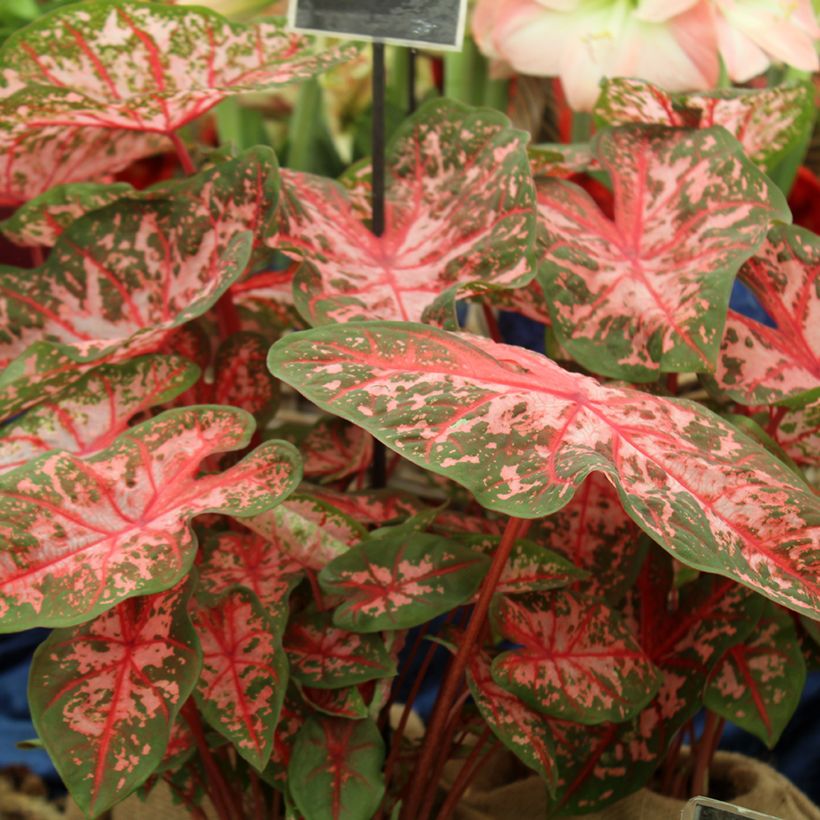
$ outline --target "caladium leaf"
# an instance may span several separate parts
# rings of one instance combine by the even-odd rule
[[[345,553],[350,547],[359,542],[365,533],[364,527],[331,505],[318,500],[310,495],[298,494],[293,496],[284,504],[245,521],[245,525],[268,541],[271,549],[275,550],[291,562],[306,569],[318,571],[337,556]]]
[[[352,721],[325,717],[311,717],[304,725],[297,736],[288,770],[288,785],[299,812],[311,820],[371,820],[380,805],[385,789],[382,767],[384,756],[384,743],[376,724],[371,720]]]
[[[145,781],[162,761],[176,714],[196,684],[201,662],[197,640],[186,612],[187,595],[184,584],[166,592],[123,602],[94,620],[77,628],[56,630],[36,651],[31,671],[29,696],[34,723],[55,765],[79,807],[97,817]]]
[[[614,603],[620,599],[632,583],[639,569],[644,552],[640,530],[627,513],[613,484],[602,473],[593,473],[587,477],[569,503],[556,513],[540,521],[530,535],[539,543],[567,557],[573,565],[587,570],[589,581],[584,585]]]
[[[253,235],[264,232],[276,208],[278,177],[273,151],[259,147],[202,174],[145,195],[143,199],[116,203],[76,221],[60,238],[45,264],[38,269],[0,271],[0,317],[5,327],[0,335],[0,363],[9,364],[13,375],[5,376],[4,394],[13,396],[30,372],[31,346],[39,343],[80,364],[116,355],[122,358],[158,348],[173,329],[204,313],[247,267]]]
[[[359,632],[406,629],[419,625],[468,601],[477,590],[489,566],[487,557],[443,537],[420,532],[408,533],[401,532],[379,538],[365,539],[346,553],[336,558],[323,569],[319,577],[323,590],[344,599],[334,611],[333,621],[336,625]]]
[[[302,566],[285,552],[276,548],[276,544],[255,533],[246,531],[227,531],[213,536],[204,543],[205,560],[198,566],[201,597],[210,596],[215,598],[235,587],[241,587],[252,591],[264,608],[269,618],[276,623],[287,618],[287,605],[290,594],[303,576]]]
[[[567,178],[576,174],[592,170],[600,170],[590,145],[586,142],[576,144],[540,144],[531,146],[528,150],[531,171],[533,176],[536,180],[548,177]]]
[[[7,83],[32,85],[48,93],[33,116],[19,118],[34,128],[55,125],[79,125],[169,134],[207,111],[227,96],[260,89],[274,88],[314,76],[357,53],[351,45],[321,53],[313,53],[309,38],[287,32],[273,22],[247,26],[229,23],[223,16],[203,8],[166,6],[154,3],[105,0],[68,7],[45,16],[7,38],[0,51],[0,65],[4,66]]]
[[[414,515],[424,509],[425,505],[408,493],[392,490],[367,490],[359,492],[339,492],[328,488],[312,486],[310,490],[311,496],[335,507],[350,518],[367,525],[384,525],[399,519]]]
[[[329,180],[306,174],[283,172],[283,199],[278,247],[305,260],[294,280],[295,303],[306,320],[315,325],[362,319],[390,319],[418,321],[433,307],[447,320],[456,294],[482,292],[490,286],[505,288],[523,286],[535,275],[530,260],[535,223],[534,194],[525,147],[526,134],[512,129],[506,116],[489,109],[473,109],[445,99],[428,102],[399,128],[388,150],[388,183],[385,233],[378,239],[361,220],[355,205],[356,194]]]
[[[64,452],[46,455],[8,474],[0,484],[0,516],[5,547],[0,556],[0,631],[16,631],[32,626],[60,626],[81,623],[128,597],[167,589],[185,575],[192,563],[197,542],[188,522],[194,516],[209,511],[240,517],[257,514],[282,500],[299,482],[299,456],[286,442],[267,442],[225,473],[194,479],[199,463],[213,453],[246,447],[253,427],[252,418],[240,410],[212,407],[194,407],[170,411],[130,429],[108,448],[84,460]]]
[[[672,126],[708,128],[721,125],[741,143],[747,155],[760,166],[772,167],[790,149],[812,121],[814,114],[814,93],[811,83],[788,84],[762,89],[721,89],[704,93],[669,94],[653,84],[636,79],[617,78],[604,80],[594,112],[599,124],[614,125],[637,122]]]
[[[217,352],[214,368],[214,401],[218,404],[228,404],[245,410],[260,418],[268,417],[275,411],[279,398],[279,383],[272,378],[265,365],[269,342],[259,334],[243,331],[231,336],[222,344]]]
[[[590,471],[601,471],[617,486],[623,506],[639,526],[681,561],[695,568],[726,575],[791,608],[815,618],[819,610],[817,500],[791,471],[721,418],[691,402],[667,399],[644,392],[604,386],[582,375],[569,373],[539,354],[476,337],[405,323],[369,323],[316,329],[288,336],[273,347],[268,362],[274,373],[326,410],[359,424],[408,459],[467,486],[485,507],[516,516],[535,519],[564,507]]]
[[[770,232],[764,245],[741,269],[740,277],[750,288],[775,324],[774,328],[730,310],[713,381],[732,398],[744,404],[766,404],[787,400],[798,404],[820,395],[820,254],[820,238],[805,229],[787,226],[776,226]]]
[[[368,718],[368,708],[361,693],[357,687],[347,687],[339,689],[319,689],[307,686],[300,686],[299,691],[306,704],[318,712],[335,717],[354,720]]]
[[[202,671],[195,693],[197,705],[208,722],[233,744],[239,754],[259,771],[266,766],[272,752],[274,735],[287,685],[287,659],[265,610],[250,591],[235,588],[226,593],[214,606],[194,605],[192,618],[201,643],[203,660]]]
[[[761,245],[771,220],[791,218],[782,194],[743,154],[739,144],[721,128],[693,131],[634,125],[600,133],[593,144],[597,158],[613,180],[615,199],[614,221],[605,218],[591,197],[581,188],[564,180],[544,180],[538,187],[540,275],[558,338],[575,359],[594,372],[631,381],[653,381],[664,371],[710,371],[716,361],[732,284],[739,267]]]
[[[304,476],[309,479],[319,479],[325,482],[332,482],[360,472],[370,465],[373,455],[373,441],[371,436],[359,427],[348,424],[338,418],[321,419],[301,443],[300,448],[304,461]]]
[[[353,633],[334,626],[329,612],[299,614],[290,620],[284,640],[285,649],[291,664],[291,674],[304,684],[317,688],[326,689],[340,688],[378,679],[393,677],[396,673],[396,666],[380,636]]]
[[[529,707],[519,698],[498,685],[491,676],[491,658],[485,652],[475,652],[469,661],[467,679],[470,691],[481,714],[495,735],[522,761],[541,775],[550,791],[554,793],[557,777],[554,746],[549,723],[541,713]]]
[[[281,791],[286,791],[287,770],[292,754],[295,739],[306,720],[306,711],[303,705],[290,692],[286,697],[280,713],[280,718],[274,736],[274,747],[269,764],[261,775],[264,780]]]
[[[24,415],[0,428],[0,472],[6,472],[54,449],[62,449],[85,457],[110,445],[127,427],[130,419],[152,407],[170,401],[191,386],[199,378],[199,368],[179,357],[147,356],[116,365],[102,365],[90,371],[53,401],[34,408]]]
[[[780,422],[775,433],[776,441],[783,449],[796,463],[806,466],[820,466],[820,397],[806,406],[787,413]]]
[[[658,690],[662,676],[649,660],[620,616],[601,600],[561,590],[553,593],[500,599],[494,613],[495,624],[502,635],[519,647],[495,657],[492,664],[492,679],[537,710],[553,716],[586,724],[626,720],[646,706]]]
[[[19,245],[35,247],[52,247],[64,230],[81,216],[110,204],[134,191],[130,185],[125,183],[102,184],[88,183],[78,183],[56,186],[21,206],[11,217],[0,224],[0,230],[9,239]]]
[[[280,335],[279,331],[286,329],[301,329],[305,326],[295,307],[293,297],[293,277],[298,266],[295,262],[287,270],[267,272],[253,276],[232,286],[231,291],[245,329],[270,334],[272,330],[276,332],[276,336]]]
[[[761,619],[752,635],[730,649],[711,672],[704,693],[704,704],[711,710],[756,736],[770,748],[775,745],[799,704],[806,678],[806,667],[793,620],[787,612],[767,602]]]

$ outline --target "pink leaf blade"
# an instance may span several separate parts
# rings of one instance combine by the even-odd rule
[[[359,427],[348,424],[338,419],[321,419],[301,443],[300,450],[305,461],[304,474],[307,479],[319,479],[322,483],[333,482],[363,471],[369,466],[372,460],[373,444],[371,436]]]
[[[217,352],[214,366],[215,402],[241,408],[261,419],[269,418],[276,410],[279,399],[279,384],[265,368],[266,355],[270,343],[261,335],[246,331],[242,331],[231,336],[222,344]]]

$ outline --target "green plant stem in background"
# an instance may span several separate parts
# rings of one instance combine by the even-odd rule
[[[315,170],[316,147],[320,126],[320,120],[323,115],[323,92],[318,80],[314,78],[304,82],[300,87],[292,117],[287,156],[287,166],[293,170],[309,172]]]
[[[487,61],[481,54],[471,38],[465,38],[464,45],[461,52],[447,53],[444,58],[444,93],[446,97],[469,105],[480,105],[484,103],[485,86],[487,75]]]

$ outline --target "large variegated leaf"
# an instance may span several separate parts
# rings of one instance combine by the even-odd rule
[[[228,592],[213,606],[193,605],[192,617],[202,648],[202,672],[195,694],[197,704],[208,722],[233,744],[239,754],[260,771],[266,766],[272,752],[274,735],[287,685],[287,661],[280,642],[264,609],[250,591],[235,589]]]
[[[219,404],[228,404],[245,410],[259,417],[267,417],[275,411],[279,398],[279,383],[271,377],[265,366],[266,354],[269,344],[263,336],[252,332],[242,331],[231,336],[222,344],[217,352],[214,367],[214,401]]]
[[[617,602],[635,578],[643,553],[640,530],[626,512],[612,483],[602,473],[592,473],[583,483],[568,504],[556,513],[540,521],[530,536],[547,547],[565,556],[576,566],[589,572],[587,585],[612,602]]]
[[[820,238],[805,229],[787,226],[777,226],[771,230],[762,248],[741,268],[740,277],[751,289],[776,326],[772,327],[733,311],[729,313],[714,379],[718,386],[734,399],[745,404],[767,404],[788,399],[803,401],[820,394]]]
[[[130,419],[153,406],[168,402],[192,385],[200,374],[196,366],[179,357],[149,356],[116,365],[102,365],[92,370],[67,389],[53,402],[42,404],[0,428],[0,472],[6,472],[54,449],[62,449],[85,457],[110,445],[127,427]]]
[[[820,466],[820,396],[806,406],[794,411],[787,412],[778,426],[775,436],[777,442],[783,449],[796,463],[807,466]]]
[[[302,727],[296,739],[288,769],[288,785],[299,812],[310,820],[371,820],[380,805],[385,789],[382,767],[384,756],[384,744],[379,729],[372,720],[347,720],[324,717],[311,717]]]
[[[295,564],[307,569],[318,571],[336,557],[345,553],[364,536],[365,532],[362,526],[330,504],[325,503],[310,495],[296,494],[284,504],[245,521],[246,525],[270,543],[270,549],[275,550]]]
[[[296,304],[303,316],[313,325],[360,319],[420,320],[435,302],[445,312],[459,293],[466,294],[494,287],[519,287],[531,280],[534,272],[530,260],[535,225],[534,198],[523,133],[512,129],[505,115],[486,109],[471,109],[449,100],[433,100],[423,107],[399,129],[389,149],[386,225],[383,237],[376,237],[362,221],[354,201],[360,194],[321,177],[287,172],[283,175],[283,208],[277,245],[304,260],[293,281]]]
[[[0,230],[5,236],[18,245],[36,247],[51,247],[63,231],[74,221],[87,213],[105,206],[133,192],[133,188],[125,183],[100,184],[90,183],[78,183],[66,185],[58,185],[23,205],[8,219],[0,224]]]
[[[668,371],[710,371],[716,361],[732,284],[739,267],[761,244],[772,218],[790,219],[782,193],[745,157],[739,144],[721,128],[691,131],[633,124],[601,133],[593,145],[602,166],[612,177],[615,196],[614,222],[606,218],[586,191],[565,180],[545,180],[538,187],[540,275],[558,338],[575,359],[594,372],[631,381],[649,381]]]
[[[600,385],[592,379],[565,371],[543,356],[483,339],[405,323],[367,323],[312,330],[293,335],[275,344],[268,360],[273,372],[323,408],[359,424],[412,461],[451,478],[469,488],[484,506],[520,517],[544,517],[567,504],[590,471],[601,471],[617,486],[623,506],[640,527],[687,565],[732,577],[785,605],[814,617],[820,612],[818,501],[794,475],[767,452],[717,416],[691,402],[666,399],[643,392]]]
[[[754,633],[743,642],[732,647],[712,671],[704,692],[704,703],[708,708],[758,737],[771,748],[775,745],[799,704],[806,678],[806,668],[794,623],[790,614],[768,602]]]
[[[346,687],[373,680],[392,677],[396,672],[396,666],[380,636],[353,633],[334,626],[329,612],[302,614],[291,619],[284,640],[285,649],[291,664],[291,674],[304,684],[317,688],[329,689]]]
[[[243,272],[250,256],[251,235],[264,234],[276,207],[278,180],[275,158],[271,149],[256,148],[203,174],[149,193],[141,199],[114,204],[76,221],[60,238],[45,264],[35,270],[6,270],[0,273],[0,364],[10,364],[2,397],[11,402],[20,389],[31,390],[27,382],[33,345],[40,344],[79,363],[155,350],[173,329],[205,312]]]
[[[18,120],[32,128],[78,125],[170,134],[230,95],[280,86],[311,77],[356,53],[353,46],[314,54],[309,39],[286,31],[272,22],[248,26],[233,24],[220,15],[206,9],[124,0],[104,0],[74,5],[45,16],[8,38],[0,51],[0,64],[10,85],[31,85],[44,92],[36,111],[21,112]]]
[[[491,673],[491,659],[483,652],[475,652],[469,660],[467,680],[470,691],[480,712],[495,735],[518,757],[528,766],[540,774],[551,791],[555,789],[557,774],[553,741],[549,723],[541,713],[531,708],[515,695],[498,685],[493,679]]]
[[[549,595],[537,594],[514,599],[501,598],[494,614],[496,626],[502,635],[518,647],[496,657],[492,664],[492,679],[537,710],[553,716],[586,724],[626,720],[646,706],[658,690],[661,682],[660,673],[649,660],[620,616],[601,600],[564,591],[558,591]]]
[[[419,625],[468,601],[478,588],[490,563],[486,557],[449,539],[421,532],[407,533],[400,529],[383,537],[366,539],[327,565],[320,574],[320,582],[325,592],[342,597],[342,602],[334,611],[334,624],[359,632],[406,629]]]
[[[672,126],[708,128],[721,125],[740,142],[748,156],[760,166],[772,167],[803,134],[814,116],[814,91],[810,83],[784,85],[760,89],[722,89],[703,93],[669,94],[651,83],[635,79],[616,78],[605,80],[594,111],[599,123],[610,125],[629,123],[648,123]]]
[[[369,490],[358,492],[342,492],[323,487],[313,486],[310,491],[311,495],[318,500],[331,505],[342,511],[348,517],[364,524],[373,524],[381,526],[415,514],[426,508],[423,503],[408,493],[394,490]]]
[[[162,761],[176,714],[195,686],[200,667],[200,655],[196,637],[186,613],[186,592],[181,585],[165,593],[125,601],[87,624],[70,629],[57,630],[37,649],[31,669],[29,694],[33,720],[51,758],[78,805],[92,816],[98,816],[143,783]]]
[[[321,419],[300,444],[300,450],[304,459],[304,476],[309,479],[319,479],[324,482],[332,482],[365,470],[370,465],[373,455],[373,441],[371,436],[359,427],[348,424],[339,419]]]
[[[126,432],[108,448],[84,460],[63,451],[44,456],[6,475],[0,483],[0,516],[4,549],[0,554],[0,631],[15,631],[32,626],[60,626],[81,623],[129,596],[164,590],[178,581],[190,568],[196,546],[189,519],[201,513],[214,512],[241,517],[255,515],[277,503],[295,488],[299,479],[299,454],[286,442],[267,442],[225,473],[194,479],[200,463],[213,453],[246,447],[253,427],[252,418],[240,410],[212,407],[194,407],[169,411]]]
[[[253,592],[265,609],[269,618],[276,622],[287,617],[288,597],[303,575],[302,565],[277,547],[275,543],[249,531],[226,531],[206,540],[204,546],[205,560],[198,566],[200,587],[208,596],[219,596],[235,587],[242,587]]]

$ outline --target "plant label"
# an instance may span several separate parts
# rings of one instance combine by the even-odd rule
[[[690,800],[685,807],[681,816],[681,820],[779,820],[776,817],[706,797],[698,797]]]
[[[444,50],[460,50],[462,45],[468,0],[290,0],[289,25],[299,31],[333,35],[410,46],[421,46]]]

